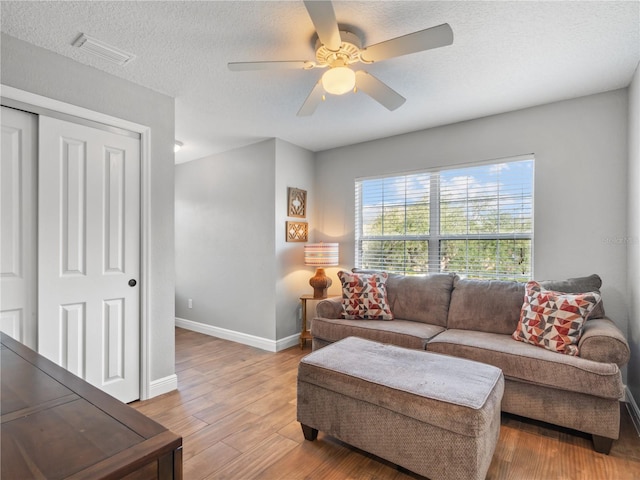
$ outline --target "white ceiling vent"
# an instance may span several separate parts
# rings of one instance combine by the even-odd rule
[[[74,41],[72,45],[101,58],[117,65],[121,66],[125,65],[135,58],[135,55],[129,53],[82,33],[81,33],[79,37]]]

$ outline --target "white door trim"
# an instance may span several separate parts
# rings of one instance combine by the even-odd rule
[[[84,119],[127,130],[140,134],[141,174],[140,180],[141,204],[140,288],[140,400],[150,399],[150,368],[149,301],[149,247],[150,197],[150,141],[151,129],[147,126],[139,124],[74,105],[1,84],[0,85],[0,97],[78,117]]]

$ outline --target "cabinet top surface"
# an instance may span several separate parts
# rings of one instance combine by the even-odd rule
[[[101,465],[118,456],[123,456],[133,448],[147,454],[152,453],[149,448],[158,449],[156,438],[162,435],[177,448],[181,443],[181,438],[169,432],[164,427],[72,374],[3,333],[0,338],[0,392],[1,436],[0,469],[7,478],[31,478],[35,469],[49,478],[63,478],[80,473],[93,466]],[[123,466],[117,462],[112,462],[117,469]]]

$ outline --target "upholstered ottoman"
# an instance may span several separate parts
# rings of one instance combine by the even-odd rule
[[[350,337],[313,352],[301,360],[298,371],[297,416],[307,440],[316,440],[318,430],[432,480],[445,479],[485,479],[499,436],[500,420],[500,405],[504,387],[502,370],[489,365],[448,356],[382,344],[354,337]]]

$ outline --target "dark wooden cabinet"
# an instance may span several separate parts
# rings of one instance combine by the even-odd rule
[[[0,470],[3,479],[137,479],[182,479],[182,439],[159,424],[72,374],[6,335],[1,333],[0,342],[1,383],[0,388],[1,439]]]

